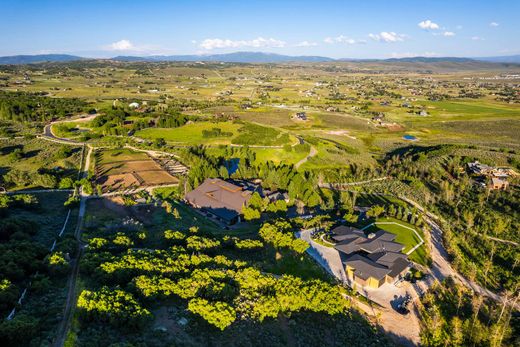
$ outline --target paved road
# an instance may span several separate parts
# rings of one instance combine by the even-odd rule
[[[318,154],[318,152],[315,147],[311,145],[309,154],[304,158],[299,161],[295,165],[296,170],[298,168],[303,164],[308,161],[308,159]]]
[[[73,122],[86,122],[91,120],[97,117],[99,115],[96,114],[85,117],[81,116],[74,118],[52,122],[44,127],[43,135],[42,137],[56,140],[65,143],[79,145],[85,144],[83,142],[75,141],[70,139],[57,137],[52,131],[52,126],[56,124],[62,123]]]
[[[305,241],[312,246],[307,249],[307,253],[314,259],[325,269],[342,283],[347,283],[347,277],[342,263],[340,258],[339,253],[335,248],[323,246],[313,241],[312,240],[310,234],[313,229],[306,229],[308,230],[303,230],[296,233],[296,237],[298,237]]]
[[[76,255],[71,263],[72,270],[67,282],[67,295],[62,322],[60,323],[57,336],[54,345],[56,347],[63,347],[70,327],[76,304],[76,285],[79,272],[80,260],[83,254],[84,245],[81,239],[81,234],[86,208],[86,202],[88,198],[83,192],[81,186],[79,189],[80,199],[80,203],[76,228],[74,235],[75,238],[78,243],[78,247],[76,251]],[[85,162],[78,177],[80,178],[87,177],[91,159],[93,148],[88,145],[88,152],[86,156]]]

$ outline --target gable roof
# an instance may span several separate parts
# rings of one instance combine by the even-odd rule
[[[186,194],[185,198],[191,204],[208,210],[212,213],[224,219],[229,220],[241,214],[243,206],[246,206],[253,192],[245,190],[241,187],[217,178],[208,178],[199,186]]]

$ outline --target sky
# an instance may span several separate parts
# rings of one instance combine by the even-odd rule
[[[276,1],[266,0],[218,1],[195,0],[191,1],[173,0],[168,1],[148,0],[144,1],[78,0],[58,1],[0,0],[0,55],[67,53],[87,57],[111,57],[119,55],[140,55],[216,54],[243,51],[266,52],[291,55],[316,55],[337,58],[383,58],[421,56],[441,56],[478,57],[520,54],[520,0],[412,0],[340,1],[322,0]]]

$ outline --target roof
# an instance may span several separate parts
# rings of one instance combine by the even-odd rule
[[[380,280],[386,276],[395,277],[408,267],[409,263],[407,256],[401,252],[405,246],[394,241],[396,236],[393,234],[380,230],[368,236],[361,230],[352,227],[340,226],[333,230],[334,236],[332,238],[338,242],[335,246],[344,260],[343,263],[353,268],[356,276],[366,280],[370,277]]]
[[[492,179],[491,180],[493,185],[507,185],[508,183],[509,182],[505,179],[500,177],[492,177]]]
[[[367,237],[363,231],[355,228],[344,226],[340,226],[332,230],[333,234],[332,239],[339,243],[334,247],[339,251],[348,255],[362,250],[368,253],[373,253],[382,251],[399,252],[405,247],[401,244],[394,241],[395,235],[379,229],[372,237]]]
[[[367,255],[368,258],[377,263],[384,266],[388,267],[392,267],[395,262],[399,259],[407,259],[406,255],[402,253],[392,252],[377,252],[379,253],[375,253]]]
[[[246,206],[253,192],[245,190],[241,187],[217,178],[208,178],[199,186],[193,190],[187,193],[185,197],[188,202],[195,206],[209,210],[212,213],[226,220],[230,220],[235,217],[241,214],[243,206]]]
[[[366,236],[365,235],[363,231],[356,228],[351,227],[347,226],[339,226],[332,230],[333,236],[331,238],[337,242],[340,242],[345,240],[357,238],[362,237]]]
[[[378,280],[383,279],[386,275],[390,273],[390,269],[376,263],[367,258],[357,254],[355,254],[345,260],[344,264],[354,269],[356,276],[366,280],[370,277],[372,277]]]

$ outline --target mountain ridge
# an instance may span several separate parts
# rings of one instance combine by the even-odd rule
[[[421,57],[423,56],[398,58],[378,59],[333,58],[322,56],[307,55],[294,56],[260,52],[234,52],[230,53],[203,55],[169,55],[135,56],[131,55],[108,58],[108,60],[127,62],[165,62],[169,61],[190,62],[219,62],[242,63],[274,63],[297,62],[308,62],[312,63],[323,62],[392,62],[425,63],[450,62],[456,63],[475,62],[520,64],[520,55],[485,57]],[[24,55],[4,56],[0,57],[0,64],[5,65],[13,65],[28,64],[48,62],[64,62],[84,60],[107,60],[107,59],[89,58],[66,54],[41,54],[39,55]]]

